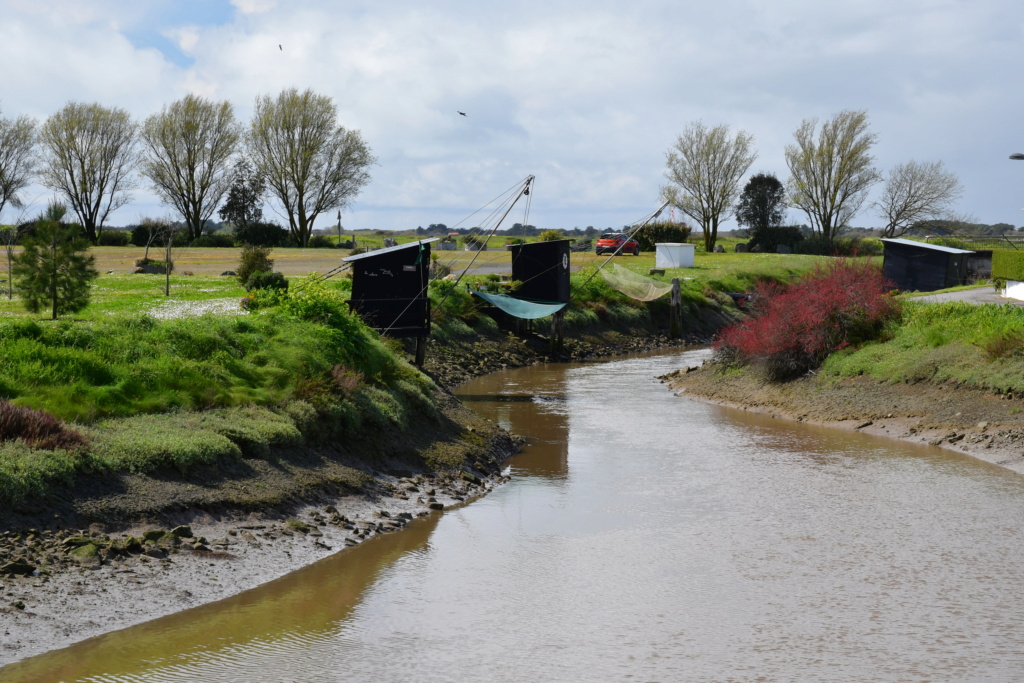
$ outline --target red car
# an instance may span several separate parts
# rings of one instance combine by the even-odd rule
[[[599,237],[596,244],[596,254],[599,255],[606,253],[614,253],[618,254],[631,253],[635,256],[640,255],[640,250],[639,243],[635,240],[622,233],[607,233]]]

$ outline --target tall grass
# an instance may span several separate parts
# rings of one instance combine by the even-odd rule
[[[1010,305],[975,305],[959,302],[924,304],[909,300],[899,323],[890,327],[888,340],[856,350],[843,351],[830,357],[823,366],[823,372],[836,376],[864,375],[891,382],[948,382],[996,392],[1024,393],[1024,309]]]

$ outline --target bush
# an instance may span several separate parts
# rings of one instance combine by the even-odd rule
[[[336,245],[332,239],[324,235],[313,235],[308,241],[307,246],[310,248],[334,248]]]
[[[472,234],[467,234],[460,239],[463,246],[470,249],[481,250],[485,249],[487,240],[485,236]]]
[[[231,235],[224,233],[210,233],[202,235],[193,241],[191,246],[205,248],[229,248],[235,246],[235,240]]]
[[[681,223],[665,222],[651,222],[637,231],[633,238],[639,243],[641,251],[656,251],[656,243],[685,243],[690,237],[691,229],[688,225]]]
[[[542,231],[537,240],[543,242],[550,241],[557,241],[565,239],[564,235],[559,230],[551,229]]]
[[[761,365],[769,379],[778,381],[795,377],[819,366],[831,352],[877,338],[886,324],[900,314],[899,301],[887,294],[892,289],[877,266],[844,259],[817,266],[813,273],[789,287],[773,283],[762,283],[756,288],[751,306],[752,318],[727,328],[721,334],[715,346],[719,359]]]
[[[1001,249],[993,250],[992,257],[992,278],[1007,280],[1024,281],[1024,251]]]
[[[839,257],[849,257],[881,254],[883,245],[877,240],[870,240],[854,237],[836,237],[830,242],[820,235],[813,235],[800,241],[794,249],[794,253],[810,255],[815,255]]]
[[[260,271],[272,271],[274,261],[268,257],[272,251],[269,247],[246,244],[243,247],[236,270],[236,274],[241,284],[245,285],[253,273]]]
[[[785,245],[796,251],[799,243],[803,241],[805,237],[799,226],[775,226],[753,230],[749,244],[750,248],[759,247],[766,253],[776,253],[778,245]]]
[[[132,241],[132,232],[125,230],[118,230],[106,229],[101,232],[98,237],[98,246],[109,246],[120,247],[129,246]]]
[[[150,243],[151,231],[151,225],[145,224],[132,227],[130,231],[130,245],[138,247],[144,247]]]
[[[289,284],[286,278],[281,272],[262,271],[256,271],[251,274],[245,284],[245,290],[250,291],[264,289],[271,289],[287,291]]]
[[[235,243],[259,246],[274,247],[283,245],[289,240],[289,232],[284,228],[272,223],[259,222],[240,226],[235,225],[234,232]]]
[[[16,406],[7,401],[0,400],[0,441],[23,440],[29,447],[48,450],[62,449],[67,450],[77,450],[86,448],[88,444],[87,440],[79,434],[64,427],[53,415],[42,411]]]

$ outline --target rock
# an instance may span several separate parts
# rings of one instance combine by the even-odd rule
[[[873,421],[869,420],[856,426],[855,429],[862,429],[867,427],[873,425]]]
[[[713,249],[714,253],[725,253],[724,245],[718,244]]]
[[[747,253],[749,250],[749,245],[746,243],[737,243],[734,249],[735,253]]]
[[[179,538],[193,538],[193,533],[189,525],[181,525],[172,529],[170,533]]]
[[[986,430],[989,425],[988,421],[984,421],[977,424],[977,428],[982,431]]]
[[[151,541],[155,543],[164,537],[165,531],[160,529],[151,529],[153,530],[148,530],[143,533],[142,538],[143,542]]]
[[[36,567],[20,559],[16,559],[8,563],[0,568],[0,575],[11,576],[27,576],[32,574],[36,571]]]
[[[228,276],[233,277],[237,276],[236,272],[229,270],[228,270],[221,273],[221,276]]]
[[[435,501],[428,504],[429,509],[434,510],[443,510],[445,505],[439,502]]]
[[[97,545],[93,543],[89,543],[78,547],[70,551],[69,555],[78,562],[83,565],[95,565],[99,564],[101,559],[99,553],[99,549]]]

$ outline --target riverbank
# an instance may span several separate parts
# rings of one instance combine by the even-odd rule
[[[16,530],[0,534],[0,567],[8,567],[8,574],[0,577],[0,666],[114,630],[234,595],[279,577],[374,536],[403,528],[409,521],[482,496],[505,480],[500,473],[505,460],[518,449],[518,441],[460,404],[443,388],[436,396],[447,430],[429,429],[417,443],[399,443],[380,438],[373,446],[376,455],[361,460],[351,452],[341,459],[296,448],[275,458],[243,460],[238,468],[245,476],[219,477],[217,482],[126,476],[76,506],[95,521],[85,529],[47,522],[45,513],[22,519]],[[505,335],[432,345],[425,370],[442,386],[457,386],[468,379],[497,370],[543,362],[611,356],[706,342],[709,333],[700,329],[681,341],[659,334],[594,333],[570,339],[558,356],[551,356],[543,339]],[[458,433],[463,435],[472,471],[433,472],[422,470],[423,453],[429,449],[458,447]],[[92,545],[96,551],[72,554],[75,549]],[[18,563],[31,570],[19,574]]]
[[[728,369],[707,362],[703,367],[671,373],[662,378],[673,392],[700,400],[782,418],[864,432],[870,434],[949,449],[1024,474],[1024,406],[1021,397],[968,388],[954,383],[891,383],[867,377],[806,376],[786,383],[768,383],[754,371]]]
[[[86,528],[69,527],[59,515],[48,521],[36,515],[37,528],[19,526],[0,534],[0,666],[95,636],[240,593],[380,534],[402,529],[409,521],[474,499],[501,483],[503,462],[518,449],[518,442],[499,427],[468,410],[446,391],[437,391],[438,422],[428,429],[419,423],[419,434],[374,434],[372,451],[365,443],[363,455],[299,448],[279,451],[272,459],[242,459],[233,474],[204,482],[201,478],[123,476],[94,485],[71,508],[63,508],[68,519],[94,519]],[[441,459],[468,464],[443,471],[424,468],[424,461]]]

